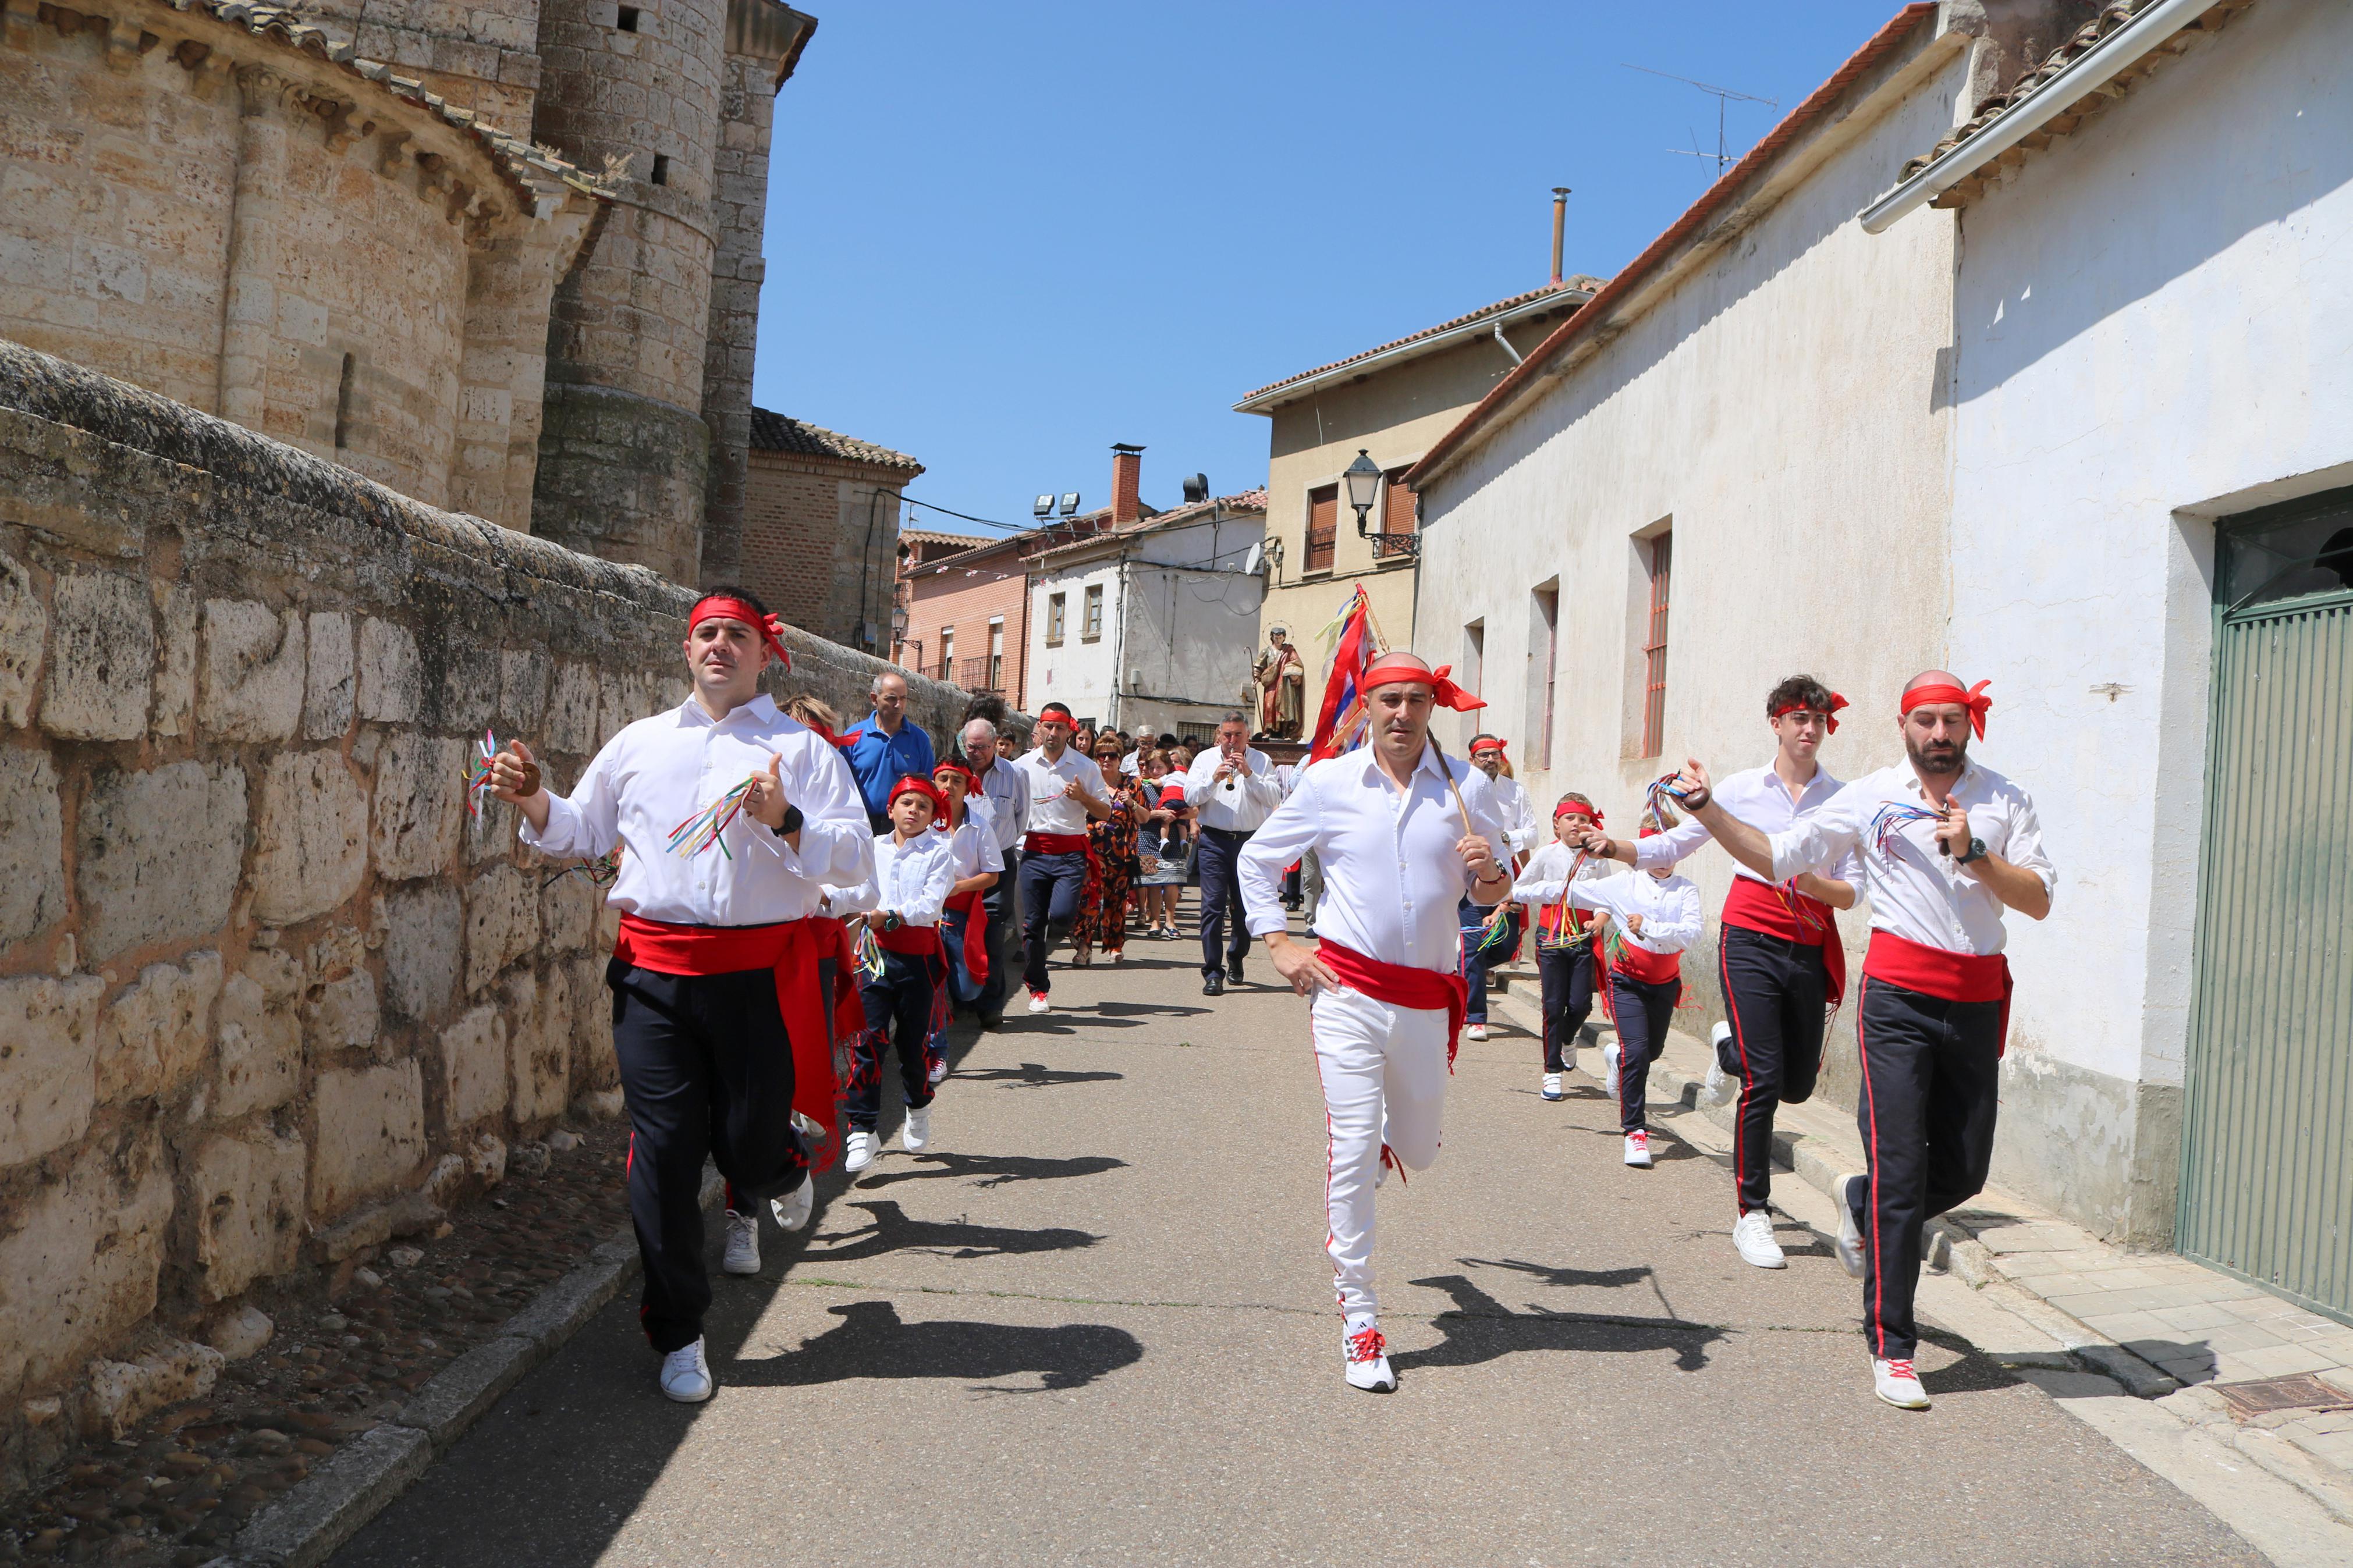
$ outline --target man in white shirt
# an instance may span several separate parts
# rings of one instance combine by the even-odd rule
[[[1732,1236],[1738,1254],[1756,1268],[1784,1268],[1787,1260],[1774,1236],[1769,1210],[1772,1135],[1778,1106],[1810,1098],[1821,1062],[1827,1016],[1844,998],[1846,962],[1834,911],[1854,907],[1860,868],[1852,850],[1820,873],[1810,868],[1778,888],[1738,864],[1721,914],[1718,975],[1729,1018],[1716,1031],[1724,1068],[1741,1082],[1733,1162],[1738,1215]],[[1764,707],[1778,747],[1771,763],[1726,776],[1713,788],[1715,803],[1740,821],[1767,833],[1787,831],[1836,795],[1843,784],[1818,765],[1817,753],[1846,700],[1810,675],[1785,679],[1767,694]],[[1674,865],[1712,841],[1705,824],[1689,817],[1664,832],[1631,842],[1588,835],[1588,849],[1648,869]]]
[[[1264,938],[1274,967],[1299,994],[1311,997],[1311,1038],[1327,1104],[1327,1244],[1344,1318],[1344,1373],[1352,1387],[1387,1392],[1397,1385],[1377,1326],[1371,1268],[1375,1188],[1387,1163],[1424,1170],[1439,1154],[1445,1089],[1464,1002],[1456,910],[1464,894],[1491,904],[1509,892],[1511,877],[1500,861],[1503,829],[1485,775],[1441,755],[1427,734],[1434,704],[1466,710],[1480,704],[1412,654],[1381,653],[1359,679],[1370,715],[1367,745],[1312,764],[1240,854],[1238,872],[1250,931]],[[1289,938],[1278,893],[1283,867],[1311,847],[1320,856],[1326,878],[1315,949]]]
[[[1505,905],[1498,930],[1489,930],[1490,912],[1466,901],[1459,911],[1463,926],[1464,971],[1469,988],[1465,1037],[1475,1041],[1487,1038],[1488,991],[1492,969],[1516,957],[1521,923],[1516,907]],[[1506,859],[1519,865],[1540,842],[1540,831],[1526,789],[1506,773],[1505,742],[1500,737],[1482,732],[1473,737],[1467,749],[1472,763],[1488,777],[1505,826]]]
[[[702,1171],[707,1153],[740,1194],[771,1197],[778,1223],[797,1229],[810,1215],[807,1147],[795,1125],[794,1102],[830,1122],[834,1083],[813,926],[824,884],[861,881],[871,867],[864,809],[848,768],[831,743],[780,711],[757,686],[771,657],[789,667],[779,625],[747,590],[726,587],[707,595],[691,608],[684,646],[693,692],[679,708],[630,724],[598,752],[568,797],[548,794],[527,746],[512,742],[491,762],[491,793],[518,806],[523,843],[556,858],[592,858],[626,849],[607,900],[623,916],[607,981],[617,994],[614,1044],[631,1124],[630,1205],[644,1267],[642,1326],[663,1360],[661,1391],[681,1403],[707,1400],[713,1387],[701,1333],[712,1294],[702,1260]]]
[[[1240,713],[1228,712],[1218,726],[1216,747],[1195,757],[1184,779],[1185,800],[1195,809],[1198,836],[1196,851],[1204,994],[1220,995],[1228,982],[1241,984],[1250,937],[1237,895],[1234,866],[1251,836],[1284,798],[1270,758],[1248,743],[1248,724]]]
[[[1840,1258],[1863,1282],[1864,1313],[1878,1397],[1904,1408],[1927,1407],[1913,1362],[1917,1334],[1913,1308],[1925,1222],[1981,1191],[1989,1164],[1998,1110],[1998,1063],[2005,1044],[2010,978],[2004,955],[2003,910],[2046,918],[2057,880],[2031,801],[2020,786],[1968,757],[1970,735],[1982,739],[1989,698],[1946,671],[1926,671],[1907,684],[1898,710],[1906,762],[1848,784],[1786,830],[1768,834],[1741,821],[1713,797],[1705,769],[1691,761],[1673,786],[1729,854],[1770,882],[1857,855],[1873,930],[1864,963],[1857,1034],[1864,1083],[1857,1113],[1870,1170],[1841,1184]]]
[[[959,737],[964,755],[989,808],[990,826],[1001,858],[1000,876],[984,896],[988,923],[988,975],[975,1004],[984,1029],[1001,1026],[1007,994],[1018,957],[1020,919],[1017,888],[1020,844],[1029,826],[1029,796],[1024,770],[1002,756],[1000,733],[989,720],[976,717],[965,725]]]
[[[1089,862],[1088,823],[1110,816],[1112,806],[1092,792],[1103,785],[1100,765],[1070,746],[1076,723],[1067,705],[1050,701],[1040,710],[1034,732],[1037,744],[1011,765],[1020,770],[1028,789],[1029,814],[1018,880],[1030,1014],[1050,1011],[1048,961],[1053,948],[1067,936],[1079,913]]]
[[[905,1107],[902,1142],[910,1153],[923,1152],[931,1138],[930,1109],[936,1091],[927,1073],[935,992],[946,978],[940,925],[957,875],[955,841],[948,834],[932,832],[933,823],[945,816],[945,801],[937,784],[912,775],[899,780],[886,796],[890,830],[873,837],[877,906],[862,917],[882,953],[883,975],[865,980],[860,989],[867,1026],[853,1046],[846,1107],[845,1171],[854,1177],[871,1165],[878,1152],[882,1048],[888,1044],[896,1051]]]

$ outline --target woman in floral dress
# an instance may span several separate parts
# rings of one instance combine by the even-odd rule
[[[1136,837],[1144,812],[1131,780],[1119,770],[1122,752],[1116,734],[1106,731],[1098,736],[1093,754],[1103,777],[1104,797],[1113,807],[1109,817],[1089,823],[1091,867],[1082,892],[1080,916],[1072,930],[1074,965],[1090,964],[1093,949],[1099,947],[1117,963],[1124,956],[1130,891],[1136,868]]]

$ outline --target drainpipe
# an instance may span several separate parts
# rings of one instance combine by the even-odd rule
[[[1115,582],[1119,594],[1113,640],[1113,663],[1108,722],[1114,730],[1120,726],[1120,703],[1124,694],[1122,678],[1125,630],[1128,615],[1128,552],[1124,548],[1116,560]]]
[[[1493,337],[1511,358],[1515,367],[1522,363],[1524,357],[1509,342],[1503,330],[1503,323],[1499,321],[1493,326]]]

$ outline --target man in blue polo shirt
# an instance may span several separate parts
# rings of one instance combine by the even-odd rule
[[[898,780],[909,774],[928,780],[934,767],[934,748],[926,731],[907,721],[908,685],[902,675],[888,671],[874,677],[871,689],[874,708],[844,753],[875,833],[889,829],[887,812],[890,792]]]

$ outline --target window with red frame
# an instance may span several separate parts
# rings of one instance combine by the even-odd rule
[[[1374,541],[1375,559],[1403,557],[1412,552],[1405,538],[1417,532],[1416,493],[1403,483],[1404,467],[1386,473],[1377,529],[1389,539]]]
[[[1303,571],[1309,573],[1331,570],[1335,563],[1338,505],[1338,488],[1336,484],[1312,489],[1309,492],[1309,510],[1304,543]]]
[[[1663,748],[1663,726],[1669,631],[1670,584],[1672,560],[1672,532],[1662,532],[1650,542],[1650,596],[1647,626],[1643,648],[1645,658],[1642,757],[1657,757]]]

